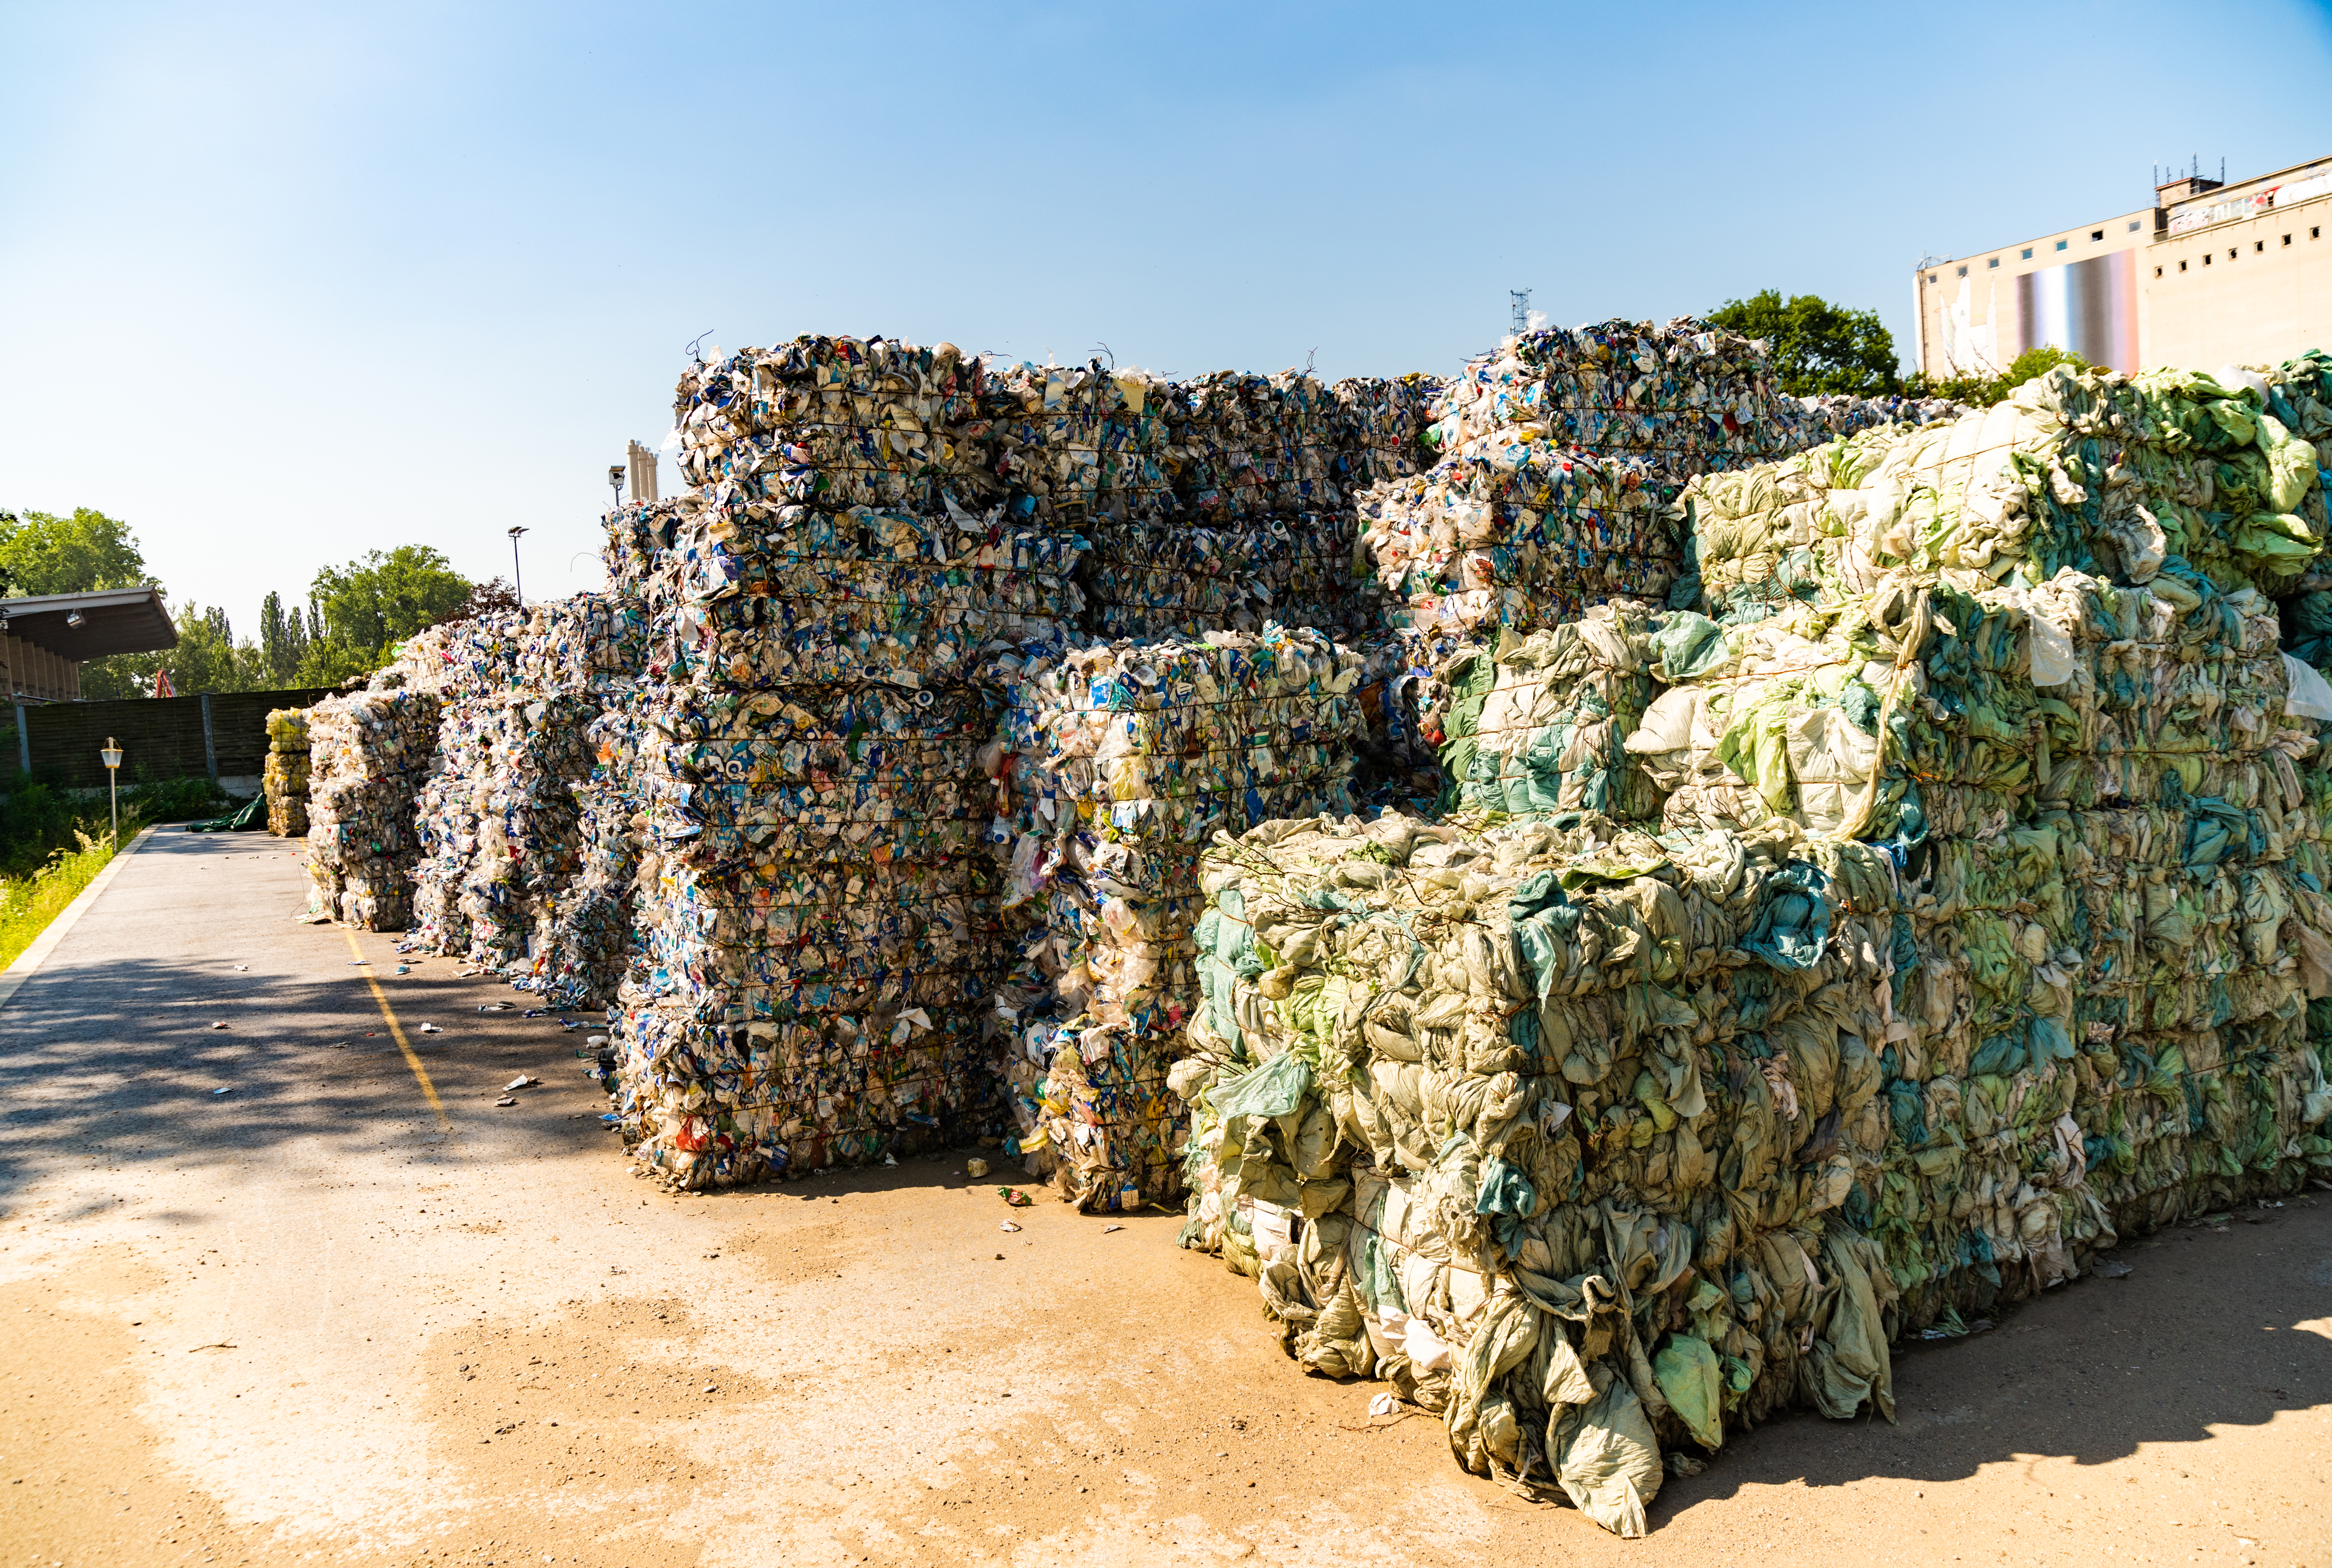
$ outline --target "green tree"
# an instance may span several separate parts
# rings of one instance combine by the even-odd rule
[[[298,606],[286,608],[280,595],[271,591],[262,602],[259,658],[272,689],[294,685],[311,645],[308,624]]]
[[[27,510],[19,513],[0,512],[0,590],[9,595],[32,597],[158,584],[148,571],[135,536],[126,524],[93,509],[77,508],[69,517]],[[122,655],[85,662],[81,677],[82,695],[93,699],[146,694],[159,655]]]
[[[1875,311],[1854,311],[1810,294],[1788,297],[1770,288],[1744,300],[1732,300],[1708,315],[1711,325],[1745,337],[1767,339],[1780,389],[1795,397],[1825,394],[1886,395],[1898,388],[1897,360],[1891,336]]]
[[[1945,397],[1974,406],[1990,406],[2004,400],[2018,387],[2062,364],[2079,372],[2098,369],[2077,353],[2050,345],[2043,345],[2024,350],[1997,376],[1931,378],[1917,374],[1907,380],[1904,390],[1915,396]]]
[[[259,649],[247,639],[237,645],[226,612],[221,607],[186,606],[173,618],[179,641],[171,650],[119,655],[83,665],[81,695],[92,701],[152,696],[156,671],[167,669],[175,694],[188,695],[270,689],[278,684],[271,679]]]
[[[136,539],[126,524],[90,508],[78,508],[68,518],[34,511],[0,514],[0,572],[5,572],[14,596],[41,596],[134,587],[156,583],[148,571]]]
[[[303,684],[331,684],[366,674],[385,665],[397,644],[454,615],[470,598],[474,585],[452,569],[449,559],[428,546],[406,545],[387,552],[374,550],[345,566],[320,569],[311,588],[311,642],[300,671]]]

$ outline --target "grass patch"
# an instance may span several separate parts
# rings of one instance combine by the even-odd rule
[[[14,961],[90,884],[115,855],[117,847],[110,832],[94,837],[76,829],[79,848],[53,850],[46,864],[30,875],[0,881],[0,969]],[[142,825],[133,820],[124,822],[125,834],[133,838]]]

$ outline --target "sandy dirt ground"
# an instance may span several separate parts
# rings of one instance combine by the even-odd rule
[[[629,1174],[578,1054],[588,1029],[477,1010],[517,994],[433,959],[399,976],[392,940],[295,923],[302,877],[295,852],[262,835],[148,837],[0,1018],[0,1568],[135,1564],[1370,1563],[2251,1563],[2317,1568],[2332,1554],[2332,1193],[2132,1242],[2127,1277],[2076,1281],[1970,1339],[1898,1352],[1899,1425],[1790,1418],[1735,1441],[1703,1475],[1668,1484],[1643,1542],[1616,1541],[1566,1508],[1528,1504],[1457,1469],[1436,1418],[1367,1415],[1372,1386],[1307,1379],[1282,1356],[1250,1283],[1171,1245],[1179,1217],[1081,1218],[1049,1200],[1012,1211],[954,1155],[710,1197],[676,1197]],[[408,1062],[362,978],[371,972],[409,1034]],[[542,1081],[498,1107],[501,1087],[521,1073]]]

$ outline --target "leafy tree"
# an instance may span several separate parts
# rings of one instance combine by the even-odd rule
[[[308,622],[298,606],[286,608],[280,595],[271,591],[262,602],[259,662],[266,675],[271,689],[296,685],[298,674],[308,655],[311,643]]]
[[[5,572],[13,596],[40,596],[135,587],[153,583],[136,540],[126,524],[91,508],[79,508],[69,518],[33,511],[0,514],[0,571]]]
[[[274,686],[259,649],[248,640],[236,644],[227,614],[223,608],[186,606],[174,617],[179,642],[169,650],[115,656],[83,665],[82,695],[91,701],[152,696],[156,671],[167,669],[174,692],[179,695],[263,690]]]
[[[1914,396],[1947,397],[1974,406],[1990,406],[2003,400],[2019,387],[2061,364],[2079,372],[2098,368],[2076,353],[2048,344],[2024,350],[1999,376],[1932,378],[1918,374],[1906,380],[1905,391]]]
[[[142,653],[110,655],[83,663],[81,674],[81,693],[84,699],[93,701],[127,700],[152,695],[152,676],[167,656],[165,653]]]
[[[311,591],[311,642],[299,671],[302,684],[332,684],[368,674],[386,664],[397,644],[453,616],[472,596],[474,584],[453,570],[447,558],[429,546],[406,545],[387,552],[375,550],[344,567],[326,568],[318,573]]]
[[[1788,297],[1770,288],[1744,300],[1732,300],[1708,315],[1711,324],[1728,331],[1768,341],[1780,389],[1791,395],[1846,394],[1879,397],[1897,390],[1897,359],[1892,339],[1875,311],[1854,311],[1810,294]]]

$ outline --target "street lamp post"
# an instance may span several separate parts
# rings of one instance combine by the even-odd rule
[[[113,840],[119,846],[118,770],[122,760],[122,752],[113,737],[109,736],[107,745],[100,750],[101,761],[109,769],[109,789],[111,810]]]
[[[522,526],[512,526],[507,531],[512,545],[513,558],[513,592],[522,606],[523,601],[522,580],[520,569],[519,540],[528,530]]]

